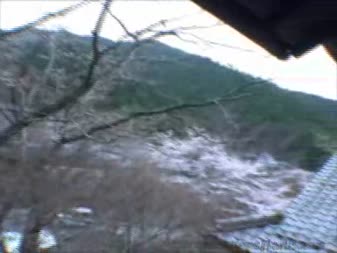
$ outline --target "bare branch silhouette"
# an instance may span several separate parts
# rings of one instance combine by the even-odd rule
[[[75,4],[68,7],[55,12],[49,13],[35,20],[21,26],[12,29],[8,31],[0,31],[0,40],[5,39],[12,36],[17,35],[21,33],[29,31],[35,28],[40,25],[58,17],[62,17],[72,12],[85,5],[86,4],[90,3],[90,1],[88,0],[83,0],[79,3]]]
[[[94,133],[124,124],[132,120],[145,117],[154,116],[167,113],[171,113],[177,111],[188,109],[198,108],[210,106],[217,105],[222,102],[227,102],[237,100],[252,95],[248,93],[244,93],[234,96],[224,97],[203,102],[195,103],[186,103],[170,106],[160,109],[149,111],[144,111],[134,112],[127,116],[123,118],[91,127],[90,129],[85,131],[85,133],[80,134],[69,137],[65,137],[59,141],[61,144],[65,144],[70,143],[88,138],[88,137],[93,138],[92,135]]]

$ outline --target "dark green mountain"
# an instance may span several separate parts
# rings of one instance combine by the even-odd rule
[[[192,126],[203,128],[213,135],[232,137],[228,147],[235,152],[242,154],[269,152],[277,158],[293,163],[308,169],[316,168],[326,157],[337,148],[337,102],[312,95],[282,89],[270,82],[218,64],[206,58],[186,53],[182,51],[157,42],[144,45],[132,53],[131,59],[123,63],[123,76],[116,70],[113,63],[125,57],[132,48],[133,43],[123,43],[108,55],[106,61],[101,65],[96,77],[104,80],[106,93],[98,95],[91,100],[97,110],[107,112],[111,110],[116,110],[122,113],[151,110],[184,103],[196,103],[212,99],[245,94],[246,96],[238,100],[221,102],[222,106],[213,106],[196,109],[186,109],[157,120],[152,119],[151,123],[142,121],[139,125],[143,130],[147,129],[149,134],[159,131],[173,130],[178,134],[184,134],[185,130]],[[63,31],[58,33],[56,68],[62,68],[67,75],[81,75],[86,69],[87,60],[90,55],[90,41],[88,37],[80,37]],[[46,41],[37,35],[32,34],[16,41],[16,50],[12,52],[18,55],[22,65],[28,65],[36,71],[42,71],[47,61],[48,47]],[[115,43],[104,39],[103,43],[106,47]],[[183,123],[178,123],[177,118],[183,118]],[[107,71],[111,64],[111,70]]]

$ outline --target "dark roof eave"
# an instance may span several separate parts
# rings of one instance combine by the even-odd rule
[[[290,51],[286,45],[277,39],[277,38],[272,31],[272,28],[268,26],[267,22],[262,22],[258,19],[250,12],[233,1],[213,0],[214,1],[196,0],[191,0],[201,7],[214,15],[231,26],[250,39],[280,59],[284,60],[289,58],[290,54]]]

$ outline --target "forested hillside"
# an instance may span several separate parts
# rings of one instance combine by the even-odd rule
[[[181,135],[188,127],[195,126],[207,129],[211,134],[234,137],[229,148],[240,153],[254,153],[269,152],[277,158],[297,164],[306,169],[316,168],[337,145],[337,102],[307,94],[285,90],[268,81],[257,78],[228,67],[220,65],[200,56],[192,55],[157,42],[143,45],[132,53],[132,57],[123,63],[123,70],[114,70],[113,66],[134,44],[125,42],[117,47],[102,64],[97,76],[104,88],[104,93],[99,91],[91,94],[89,100],[96,110],[106,113],[112,112],[126,113],[159,109],[174,105],[199,103],[204,101],[219,100],[219,104],[211,106],[177,111],[164,119],[150,119],[151,124],[140,121],[141,129],[149,132],[173,130]],[[70,83],[86,71],[86,63],[90,54],[90,40],[86,37],[81,37],[62,31],[55,33],[40,31],[15,41],[15,46],[7,53],[8,57],[20,60],[19,71],[34,75],[42,73],[48,61],[50,46],[47,42],[47,37],[53,37],[57,53],[53,63],[61,78]],[[225,97],[234,94],[242,98],[227,101]],[[104,39],[101,43],[108,47],[115,43]],[[176,120],[179,115],[184,118],[183,123]],[[2,91],[3,99],[6,100],[6,92]],[[51,86],[56,79],[50,79]],[[109,64],[113,67],[107,71]]]

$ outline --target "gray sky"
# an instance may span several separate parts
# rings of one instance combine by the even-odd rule
[[[249,40],[228,26],[222,23],[189,1],[176,1],[172,0],[164,1],[155,0],[149,1],[124,1],[115,1],[111,9],[113,13],[121,19],[127,26],[129,30],[134,31],[145,27],[162,19],[180,18],[167,24],[166,28],[197,26],[206,26],[211,28],[196,29],[190,30],[182,36],[185,41],[172,37],[167,37],[159,40],[165,43],[195,54],[206,56],[224,65],[230,65],[242,71],[271,80],[280,86],[288,89],[301,91],[329,98],[336,99],[337,68],[335,63],[330,59],[321,47],[314,50],[299,59],[294,58],[287,61],[279,61]],[[6,29],[21,25],[37,18],[49,12],[58,10],[76,2],[68,0],[1,0],[0,28]],[[47,23],[42,27],[55,29],[63,28],[78,34],[90,34],[101,6],[99,2],[93,2],[68,16]],[[116,39],[123,35],[123,31],[112,19],[108,17],[101,35],[108,38]],[[215,43],[207,43],[203,41],[210,41]]]

